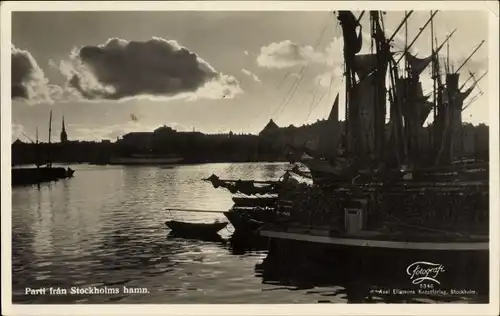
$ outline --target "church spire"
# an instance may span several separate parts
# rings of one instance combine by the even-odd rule
[[[60,136],[60,139],[61,143],[67,143],[68,139],[67,134],[65,127],[65,123],[64,116],[62,118],[62,128]]]

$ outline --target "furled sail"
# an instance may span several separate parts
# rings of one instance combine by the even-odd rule
[[[375,82],[376,78],[375,74],[370,74],[353,86],[351,93],[351,97],[359,110],[359,129],[358,133],[359,141],[358,139],[361,152],[366,154],[373,153],[375,145],[374,125],[375,93]]]
[[[428,101],[429,95],[423,95],[422,83],[418,81],[417,82],[402,78],[397,81],[396,91],[397,91],[396,101],[400,104],[405,121],[408,122],[418,119],[419,125],[421,128],[427,118],[433,106],[433,103]]]
[[[361,80],[363,78],[367,75],[376,70],[377,66],[378,59],[376,54],[359,54],[354,57],[353,69]]]
[[[452,94],[451,95],[454,99],[455,95],[459,92],[459,74],[454,73],[450,73],[446,75],[446,85],[448,89],[448,92]]]
[[[354,15],[351,11],[338,11],[338,19],[342,28],[343,32],[344,46],[344,51],[347,56],[352,56],[360,51],[362,47],[362,39],[361,26]],[[356,33],[356,28],[359,27],[359,34]]]
[[[337,94],[330,113],[320,136],[320,150],[324,157],[332,157],[336,155],[338,147],[338,143],[340,138],[339,114],[339,94]]]
[[[433,103],[426,100],[424,101],[420,101],[418,105],[420,108],[420,126],[423,126],[432,109],[433,105]]]
[[[423,95],[423,93],[422,82],[419,81],[414,83],[415,87],[415,96],[417,100],[426,100],[430,97]]]
[[[448,160],[461,155],[461,133],[462,117],[461,117],[463,101],[459,87],[459,73],[448,73],[446,76],[446,91],[445,95],[447,103],[446,108],[447,117],[449,120],[445,135],[446,144],[444,144],[444,152]]]
[[[463,103],[464,100],[468,98],[467,97],[471,94],[475,87],[475,84],[473,85],[469,88],[463,92],[459,92],[459,98],[462,103]]]
[[[408,80],[405,78],[398,78],[397,80],[396,78],[395,95],[394,97],[401,110],[401,115],[405,116],[407,112],[407,108],[406,103],[408,91]]]
[[[434,103],[428,101],[428,96],[423,95],[421,82],[415,80],[411,78],[399,78],[396,82],[396,101],[400,107],[402,116],[404,119],[404,125],[402,129],[403,134],[406,141],[405,147],[410,158],[415,162],[419,160],[418,156],[421,149],[420,136],[422,133],[422,127],[428,117]]]
[[[422,59],[414,56],[411,53],[407,52],[406,54],[406,58],[410,67],[411,75],[414,78],[419,77],[420,75],[430,63],[432,61],[433,55],[430,56]]]

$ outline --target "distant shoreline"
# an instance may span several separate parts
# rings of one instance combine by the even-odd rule
[[[53,164],[62,165],[81,165],[104,166],[172,166],[195,165],[213,164],[226,163],[279,163],[288,163],[290,162],[284,159],[282,160],[239,160],[205,161],[197,162],[191,161],[181,162],[173,164],[111,164],[107,163],[85,162],[78,162],[74,161],[70,162],[62,161],[54,161]],[[11,166],[11,168],[21,167],[25,167],[34,166],[34,164],[27,163],[25,164],[16,164]]]

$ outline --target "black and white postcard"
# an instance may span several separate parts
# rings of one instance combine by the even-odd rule
[[[499,131],[498,72],[499,4],[495,1],[390,2],[366,1],[311,1],[57,2],[12,2],[1,4],[2,236],[2,308],[5,315],[182,315],[346,315],[415,314],[452,315],[498,315]]]

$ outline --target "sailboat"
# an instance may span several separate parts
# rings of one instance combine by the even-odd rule
[[[413,11],[408,12],[392,36],[387,38],[381,25],[382,18],[380,12],[370,10],[371,34],[374,42],[375,52],[367,54],[360,54],[362,46],[362,33],[356,31],[361,27],[360,20],[364,13],[357,19],[351,11],[339,11],[338,18],[342,27],[344,40],[345,88],[345,129],[341,131],[338,118],[338,94],[327,123],[336,127],[327,129],[326,135],[320,135],[325,139],[323,149],[311,155],[305,148],[293,148],[299,152],[294,157],[307,155],[300,162],[309,169],[313,181],[317,184],[348,181],[360,176],[367,182],[387,180],[391,181],[404,180],[406,176],[432,179],[431,171],[440,176],[444,169],[453,169],[460,164],[451,164],[452,161],[461,159],[461,131],[463,103],[484,76],[474,80],[474,84],[467,89],[463,90],[465,83],[458,87],[459,72],[482,45],[483,40],[453,73],[449,66],[449,57],[444,81],[438,57],[441,50],[447,44],[449,56],[449,40],[455,32],[448,35],[440,45],[434,48],[433,19],[437,12],[431,12],[431,17],[410,44],[406,43],[404,50],[398,58],[391,48],[390,43],[400,29],[405,25],[407,31],[407,21]],[[409,52],[411,47],[430,23],[431,27],[432,55],[425,58],[418,58]],[[434,90],[430,95],[423,95],[420,75],[431,64]],[[422,144],[420,139],[428,130],[432,130],[432,144]],[[433,111],[433,122],[431,128],[424,129],[424,123]],[[487,171],[484,164],[471,164],[468,169],[482,168],[483,174]],[[405,64],[402,72],[399,66],[402,59]],[[386,124],[386,114],[390,114],[390,120]]]
[[[36,138],[37,159],[35,168],[12,168],[11,174],[12,186],[22,186],[39,184],[45,182],[49,182],[56,181],[60,179],[69,178],[73,176],[74,172],[71,168],[53,167],[49,151],[49,159],[44,163],[40,162],[39,148],[40,146],[38,139],[38,129],[37,127]],[[49,124],[49,146],[51,143],[52,111],[50,111]]]
[[[413,11],[408,12],[392,36],[387,37],[383,27],[383,14],[378,11],[369,11],[374,53],[360,54],[362,42],[360,29],[360,20],[364,12],[358,18],[350,11],[338,11],[337,16],[343,31],[346,94],[345,101],[346,118],[344,136],[331,135],[330,151],[312,153],[301,162],[309,167],[315,186],[292,193],[292,205],[283,221],[287,224],[270,223],[259,232],[266,237],[344,246],[441,251],[489,251],[489,200],[488,163],[457,164],[453,161],[461,158],[460,144],[461,113],[464,101],[477,82],[463,92],[459,85],[459,71],[479,48],[483,41],[454,72],[448,66],[443,80],[437,55],[451,36],[434,48],[435,37],[432,33],[432,52],[430,57],[418,58],[410,53],[410,48],[426,28],[432,21],[437,12],[431,12],[430,18],[399,56],[392,50],[391,43],[396,34],[407,22]],[[420,73],[431,64],[435,89],[430,96],[423,95]],[[425,121],[432,112],[434,116],[430,146],[421,142]],[[345,152],[336,151],[340,141]],[[471,173],[483,170],[471,180]],[[405,59],[404,70],[398,63]],[[349,161],[343,165],[337,162],[343,159]],[[386,124],[387,110],[391,116]],[[280,198],[285,200],[286,192]]]
[[[289,156],[308,167],[314,184],[309,186],[274,183],[267,190],[275,191],[279,198],[274,213],[258,233],[276,240],[293,240],[340,246],[396,249],[487,253],[489,246],[489,196],[488,163],[454,163],[461,158],[460,145],[461,112],[464,107],[463,102],[480,80],[475,80],[472,86],[463,91],[465,84],[458,86],[459,72],[480,46],[475,49],[455,72],[446,64],[444,76],[438,54],[454,33],[449,34],[439,46],[433,32],[433,19],[438,11],[431,12],[429,19],[411,42],[405,43],[404,51],[399,53],[392,51],[391,42],[404,25],[407,30],[407,21],[413,11],[408,12],[391,37],[386,36],[383,25],[383,14],[378,11],[368,11],[375,51],[368,54],[360,54],[362,42],[359,26],[364,10],[358,18],[350,11],[340,11],[336,13],[341,25],[344,39],[345,89],[345,104],[346,120],[342,131],[338,118],[338,94],[318,149],[288,147],[296,152]],[[257,181],[223,181],[213,176],[212,183],[215,187],[227,187],[232,193],[259,194],[255,187]],[[429,24],[431,28],[431,56],[421,58],[411,54],[410,49]],[[424,94],[420,75],[430,64],[432,68],[433,92],[429,95]],[[431,144],[422,143],[422,135],[430,131]],[[431,114],[434,119],[430,128],[424,129],[424,123]],[[292,168],[289,172],[300,172],[300,168]],[[404,60],[403,70],[399,63]],[[390,118],[386,124],[387,111]]]

